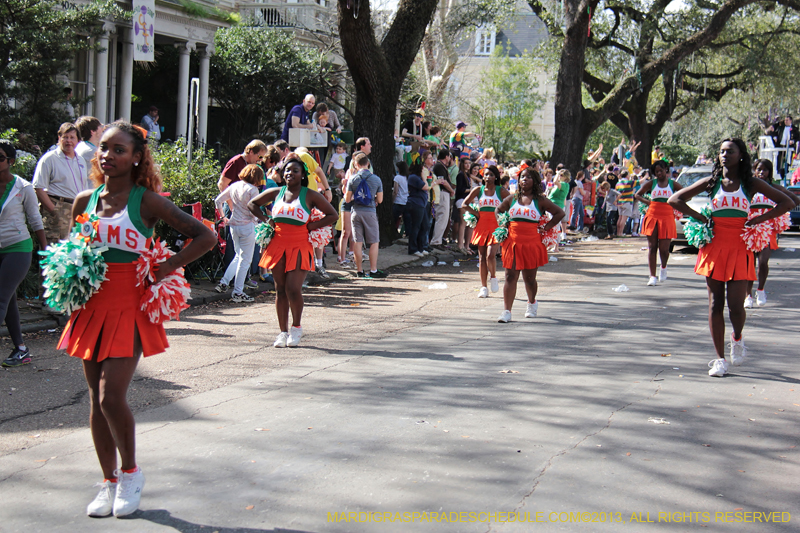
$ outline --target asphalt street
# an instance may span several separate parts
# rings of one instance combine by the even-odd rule
[[[645,287],[644,254],[602,276],[582,275],[567,283],[542,284],[538,319],[523,319],[524,302],[518,299],[511,324],[495,322],[503,307],[499,294],[482,301],[453,278],[450,297],[439,302],[436,313],[405,327],[376,327],[376,335],[362,330],[353,344],[316,334],[303,339],[307,356],[209,390],[137,412],[137,456],[147,480],[139,512],[126,519],[89,519],[84,513],[99,472],[88,429],[80,428],[0,457],[0,480],[3,496],[0,531],[272,532],[363,531],[687,531],[797,531],[800,518],[800,436],[800,365],[797,360],[800,245],[796,234],[781,241],[784,248],[772,255],[768,306],[749,311],[745,332],[748,360],[723,378],[709,378],[706,364],[714,356],[707,325],[707,297],[703,280],[692,272],[694,255],[673,254],[668,281],[656,287]],[[236,349],[256,354],[275,350],[261,342]],[[377,304],[391,315],[391,295]],[[395,323],[422,315],[397,313]],[[624,283],[629,292],[612,291]]]

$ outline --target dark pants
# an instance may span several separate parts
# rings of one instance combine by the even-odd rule
[[[406,232],[408,240],[408,253],[412,254],[423,251],[427,244],[427,228],[423,228],[426,208],[407,203],[404,220],[407,216],[406,227]]]
[[[13,252],[0,254],[0,317],[4,320],[10,336],[15,346],[23,345],[20,322],[20,317],[17,304],[16,293],[17,288],[27,275],[32,258],[31,252]]]
[[[393,228],[397,229],[399,235],[403,235],[399,230],[399,225],[401,218],[405,226],[408,232],[408,223],[406,219],[406,214],[407,206],[394,203],[392,207],[392,220]]]
[[[608,235],[612,236],[616,235],[616,229],[618,218],[618,210],[608,211],[606,215],[606,219],[607,231]]]
[[[433,205],[429,202],[425,209],[425,214],[420,233],[424,234],[425,240],[423,249],[428,249],[431,235],[433,228]]]
[[[595,229],[605,223],[604,197],[597,197],[594,211],[595,219]]]

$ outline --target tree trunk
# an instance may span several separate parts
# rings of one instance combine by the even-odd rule
[[[391,194],[395,172],[393,160],[395,115],[402,84],[417,54],[427,26],[430,22],[439,0],[401,0],[391,26],[384,35],[383,41],[378,44],[373,30],[369,0],[338,0],[338,22],[342,51],[356,90],[356,101],[354,121],[354,131],[357,137],[369,137],[372,147],[370,158],[374,171],[382,180],[385,200],[377,208],[382,244],[389,244],[395,235],[393,230]]]
[[[643,168],[649,168],[652,149],[653,136],[651,134],[651,127],[647,120],[647,104],[651,87],[646,87],[640,92],[631,97],[626,104],[626,111],[628,111],[628,120],[631,142],[639,142],[641,143],[637,149],[635,155],[638,164]]]
[[[585,63],[585,52],[587,44],[590,19],[588,15],[586,3],[575,0],[566,0],[564,4],[566,11],[566,20],[567,26],[561,53],[560,65],[557,78],[555,100],[555,128],[552,161],[564,164],[573,174],[582,168],[583,153],[590,134],[596,127],[589,129],[586,124],[587,114],[582,104],[583,75]]]

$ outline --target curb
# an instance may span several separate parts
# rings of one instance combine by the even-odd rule
[[[68,317],[61,315],[44,315],[40,317],[21,324],[21,330],[23,334],[35,333],[62,327],[67,323]],[[395,264],[387,268],[388,271],[399,267],[420,266],[426,261],[434,260],[434,266],[439,262],[443,261],[449,263],[460,260],[466,260],[467,258],[461,259],[456,253],[436,251],[423,258],[414,257],[404,262]],[[186,302],[192,307],[229,299],[230,294],[203,290],[203,292],[211,292],[211,294],[191,298]],[[315,285],[322,285],[340,281],[338,275],[327,279],[323,278],[311,273],[314,278],[310,281]],[[0,329],[0,337],[9,337],[8,328],[3,326]],[[353,280],[359,279],[348,271],[346,277]]]

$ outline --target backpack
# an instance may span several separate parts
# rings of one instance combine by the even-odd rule
[[[358,205],[370,207],[373,202],[373,195],[368,183],[369,174],[363,174],[359,176],[360,181],[354,193],[353,201]]]

